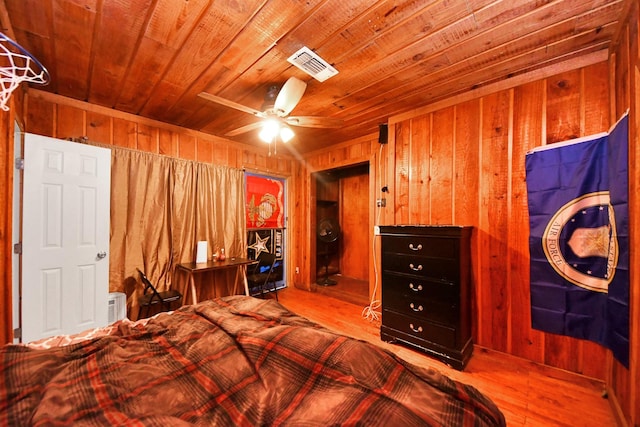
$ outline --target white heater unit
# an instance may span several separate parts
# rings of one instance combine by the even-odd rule
[[[108,324],[111,324],[115,322],[126,318],[126,293],[115,292],[113,293],[109,293],[108,308]]]

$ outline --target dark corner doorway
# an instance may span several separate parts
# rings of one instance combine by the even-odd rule
[[[370,195],[369,162],[358,164],[314,173],[316,196],[315,217],[316,223],[314,236],[316,252],[315,257],[316,265],[314,291],[359,304],[368,304],[369,294],[369,285],[368,281],[370,248],[369,211]]]

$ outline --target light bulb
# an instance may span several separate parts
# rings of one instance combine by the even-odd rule
[[[291,128],[287,126],[283,126],[280,130],[280,137],[285,143],[291,140],[294,136],[295,135]]]
[[[275,120],[268,120],[265,121],[259,134],[260,139],[267,143],[271,143],[278,134],[279,128],[279,123]]]

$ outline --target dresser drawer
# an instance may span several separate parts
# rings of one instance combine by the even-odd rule
[[[382,324],[387,327],[395,330],[404,335],[400,337],[409,340],[413,337],[430,342],[446,347],[455,348],[456,344],[456,329],[416,318],[402,315],[393,311],[383,310],[382,319]]]
[[[456,324],[459,320],[459,305],[455,302],[449,302],[432,299],[424,299],[413,297],[408,297],[404,295],[384,290],[382,305],[383,310],[392,310],[403,315],[416,317],[421,320],[435,321],[446,324]]]
[[[383,288],[383,293],[392,292],[411,297],[422,299],[434,299],[445,302],[454,301],[459,301],[460,288],[458,283],[454,282],[418,277],[411,275],[400,274],[388,271],[384,271],[382,275]]]
[[[459,282],[459,261],[448,258],[432,258],[413,256],[395,253],[384,253],[382,263],[382,269],[385,271],[390,271],[407,274],[449,282]]]
[[[457,258],[458,248],[458,240],[450,238],[419,236],[383,236],[382,243],[383,251],[395,253],[429,257],[448,258]]]

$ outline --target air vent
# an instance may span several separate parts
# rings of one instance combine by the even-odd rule
[[[288,59],[289,62],[307,73],[319,81],[322,82],[335,75],[339,72],[307,47],[303,47],[290,57]]]

